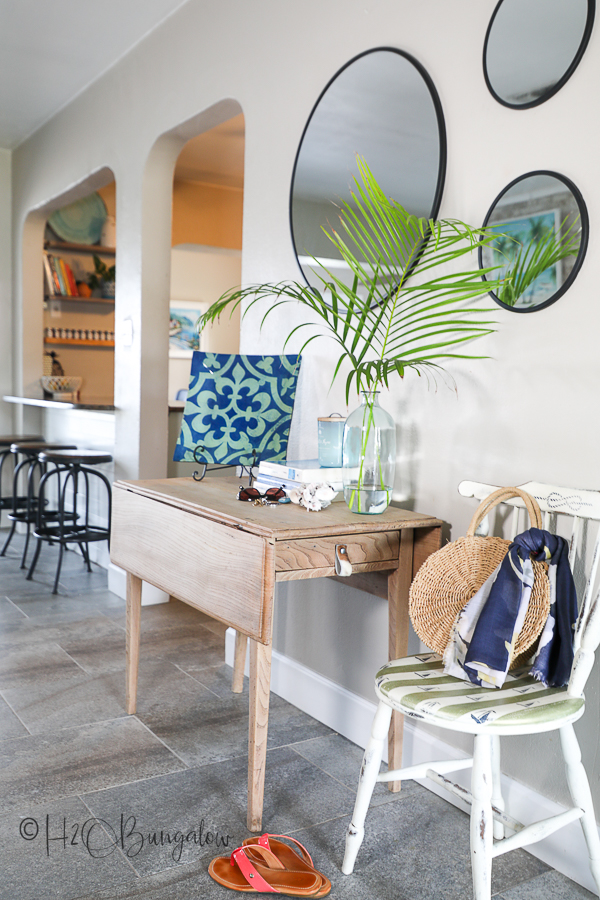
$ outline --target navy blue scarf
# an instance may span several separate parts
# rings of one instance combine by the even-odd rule
[[[568,557],[568,546],[565,539],[536,528],[531,528],[515,538],[497,572],[486,601],[479,615],[464,660],[465,671],[471,681],[481,683],[476,671],[469,669],[469,663],[479,661],[501,671],[507,663],[507,651],[510,647],[522,593],[531,577],[527,559],[549,563],[549,575],[551,590],[551,605],[549,615],[541,635],[531,672],[534,677],[548,686],[560,687],[568,683],[573,659],[573,635],[578,612],[576,592]]]

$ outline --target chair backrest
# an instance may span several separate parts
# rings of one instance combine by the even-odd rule
[[[571,696],[581,696],[594,662],[595,651],[600,641],[600,604],[598,592],[594,593],[600,559],[600,528],[598,526],[592,549],[586,539],[586,521],[600,522],[600,492],[568,488],[536,482],[529,482],[518,486],[536,499],[543,514],[543,529],[553,532],[560,530],[556,527],[555,517],[571,517],[572,523],[569,539],[569,561],[573,571],[578,554],[585,559],[586,582],[583,594],[579,601],[579,613],[574,638],[574,648],[575,654],[568,691]],[[468,481],[462,481],[458,489],[462,496],[483,500],[500,486]],[[525,506],[522,498],[516,497],[505,501],[506,505],[514,507],[509,537],[512,538],[529,525],[524,524],[520,527]]]

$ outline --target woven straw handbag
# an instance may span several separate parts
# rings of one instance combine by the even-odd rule
[[[522,498],[528,511],[531,527],[542,528],[541,514],[538,504],[532,496],[517,488],[501,488],[489,495],[476,510],[466,536],[448,544],[428,557],[419,570],[412,583],[409,595],[409,613],[415,632],[426,646],[442,655],[449,640],[453,623],[458,613],[503,560],[511,541],[498,537],[475,536],[475,531],[484,517],[492,508],[505,500],[518,496]],[[546,565],[533,560],[534,585],[524,623],[516,642],[509,669],[515,668],[524,664],[531,654],[533,646],[541,633],[550,609],[550,589]]]

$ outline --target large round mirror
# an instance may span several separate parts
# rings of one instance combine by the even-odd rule
[[[486,84],[493,95],[501,104],[518,109],[529,108],[544,102],[562,87],[575,70],[587,46],[593,25],[595,10],[595,0],[500,0],[493,13],[485,39],[483,59]]]
[[[498,233],[498,237],[479,251],[480,267],[495,267],[489,278],[502,278],[509,275],[501,289],[490,294],[500,305],[515,312],[530,312],[546,307],[557,300],[571,285],[581,267],[587,248],[589,226],[586,206],[578,189],[568,178],[555,172],[537,171],[519,177],[509,184],[494,201],[483,224]]]
[[[363,156],[384,193],[418,216],[435,217],[439,208],[445,172],[446,152],[445,128],[440,102],[433,83],[421,65],[408,55],[395,49],[377,48],[366,52],[352,60],[333,77],[320,96],[305,127],[296,158],[292,180],[290,206],[292,238],[302,273],[310,285],[323,287],[314,273],[317,258],[344,279],[344,266],[341,257],[323,231],[337,226],[337,207],[341,199],[350,201],[354,175],[358,174],[356,156]]]

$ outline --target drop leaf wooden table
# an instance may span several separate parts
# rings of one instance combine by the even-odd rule
[[[389,600],[389,658],[394,659],[406,655],[408,634],[408,591],[412,578],[425,558],[440,546],[440,519],[391,506],[380,515],[355,515],[340,501],[317,513],[291,504],[266,507],[236,500],[239,480],[228,477],[212,477],[196,483],[192,478],[115,482],[113,492],[111,560],[127,572],[127,712],[135,714],[139,654],[142,580],[237,630],[232,690],[241,691],[247,639],[250,647],[250,697],[247,825],[251,831],[261,831],[269,704],[273,608],[276,582],[336,576],[335,557],[350,561],[353,573],[342,581]],[[389,743],[390,766],[400,766],[402,750],[402,718],[397,715],[391,725]]]

